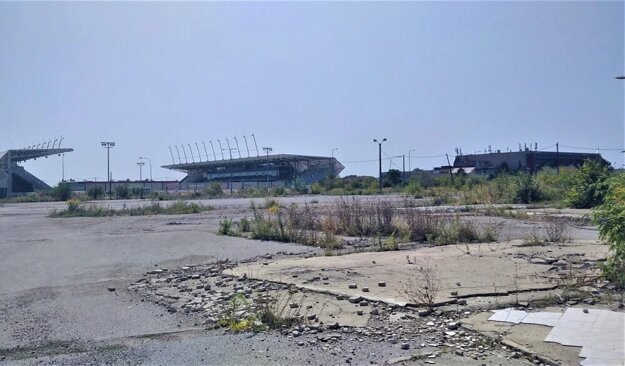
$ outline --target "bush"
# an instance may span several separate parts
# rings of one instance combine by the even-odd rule
[[[569,191],[572,189],[574,182],[574,177],[578,169],[571,167],[561,167],[559,173],[553,168],[549,167],[545,167],[536,174],[535,178],[540,190],[543,194],[543,199],[555,202],[561,202],[565,200]]]
[[[87,195],[91,198],[95,200],[96,200],[103,197],[104,195],[104,190],[103,188],[98,186],[93,186],[95,187],[90,187],[87,191]]]
[[[61,201],[66,201],[71,198],[72,194],[72,192],[71,188],[68,184],[64,183],[60,183],[52,189],[51,194],[56,200]]]
[[[227,218],[223,218],[225,219],[219,221],[219,226],[218,233],[222,235],[231,235],[232,233],[232,220]]]
[[[520,173],[518,177],[518,185],[516,190],[514,194],[514,202],[519,203],[526,204],[540,201],[542,198],[542,194],[532,175],[525,173]]]
[[[607,179],[610,177],[611,170],[605,162],[590,159],[585,161],[580,170],[575,174],[572,188],[568,195],[568,201],[571,206],[575,208],[591,208],[602,204],[608,189]]]
[[[620,288],[625,288],[625,174],[621,173],[607,181],[608,188],[606,194],[606,198],[603,204],[595,209],[593,213],[593,221],[598,225],[600,238],[608,243],[610,250],[608,258],[602,268],[604,276],[609,280],[615,282]]]
[[[130,192],[127,186],[117,186],[115,189],[115,194],[116,198],[121,199],[128,199],[130,196]]]
[[[213,197],[221,196],[223,195],[223,191],[221,186],[218,182],[213,182],[206,188],[206,192],[208,196]]]

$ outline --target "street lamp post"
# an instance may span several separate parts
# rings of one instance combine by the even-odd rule
[[[140,177],[139,181],[142,181],[142,168],[144,164],[145,166],[145,162],[139,162],[135,163],[139,166],[140,173]]]
[[[409,157],[408,161],[409,165],[408,163],[408,169],[409,173],[412,172],[411,167],[411,152],[417,151],[414,149],[412,149],[408,151],[408,159]]]
[[[142,183],[140,195],[140,198],[143,199],[144,181],[143,183],[142,174],[142,168],[144,164],[145,166],[145,162],[137,162],[138,167],[139,165],[140,173],[140,177],[139,181]]]
[[[373,139],[373,142],[378,143],[379,147],[379,192],[382,193],[382,166],[381,151],[382,153],[381,147],[383,142],[387,141],[387,138],[384,138],[380,141],[377,140],[379,139]]]
[[[111,184],[110,167],[110,149],[114,147],[116,142],[112,142],[108,141],[106,142],[101,142],[101,146],[107,149],[107,180],[109,185],[109,189],[108,194],[109,192],[109,199],[111,192],[112,188]]]

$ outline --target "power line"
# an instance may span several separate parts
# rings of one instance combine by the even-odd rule
[[[590,147],[583,147],[566,145],[560,144],[560,146],[572,149],[584,150],[597,151],[623,151],[623,148],[602,148],[598,147],[594,148]]]

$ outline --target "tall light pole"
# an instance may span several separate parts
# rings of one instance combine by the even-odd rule
[[[615,79],[621,80],[625,80],[625,76],[616,76]],[[625,152],[625,151],[621,151],[624,152]],[[624,165],[625,167],[625,164]]]
[[[267,159],[267,172],[266,176],[267,186],[269,189],[269,153],[272,152],[272,148],[270,147],[262,147],[263,151],[267,152],[266,153]]]
[[[139,181],[142,181],[142,168],[145,164],[145,162],[138,162],[136,163],[139,167],[140,173],[140,177]]]
[[[152,168],[151,159],[146,157],[139,157],[139,160],[148,160],[149,164],[150,177],[150,181],[151,183],[153,179],[152,178]]]
[[[382,153],[381,147],[383,142],[387,141],[387,138],[384,138],[380,141],[377,140],[379,139],[373,139],[374,144],[375,143],[378,143],[379,147],[379,192],[382,193],[382,166],[381,151]]]
[[[139,181],[141,181],[142,185],[141,187],[140,198],[143,199],[144,183],[142,177],[142,168],[144,164],[145,166],[145,162],[141,161],[142,162],[137,162],[138,167],[139,165],[140,173],[140,177]]]
[[[116,142],[112,142],[108,141],[106,142],[101,142],[101,146],[107,149],[107,179],[109,186],[109,198],[112,189],[111,185],[110,166],[110,149],[114,147]]]
[[[411,172],[412,172],[411,167],[411,152],[417,151],[414,149],[412,149],[408,151],[408,171]]]

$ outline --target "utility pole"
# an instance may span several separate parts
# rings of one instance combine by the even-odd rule
[[[107,179],[109,186],[109,199],[111,194],[112,188],[111,184],[110,165],[110,149],[114,147],[115,146],[115,142],[108,141],[106,142],[101,142],[101,146],[107,149]]]
[[[448,154],[446,154],[446,156],[449,168],[449,172],[451,177],[452,185],[455,185],[454,180],[453,172],[452,170],[452,166],[451,166]]]
[[[62,155],[62,182],[65,182],[64,175],[64,152]]]
[[[382,191],[382,166],[381,151],[382,153],[381,147],[383,142],[387,141],[387,138],[384,138],[380,141],[376,140],[378,139],[373,139],[374,144],[375,143],[378,143],[379,147],[379,192],[381,195]]]
[[[412,172],[411,167],[411,152],[415,151],[416,150],[412,149],[408,151],[409,155],[408,153],[408,171],[411,173]]]

